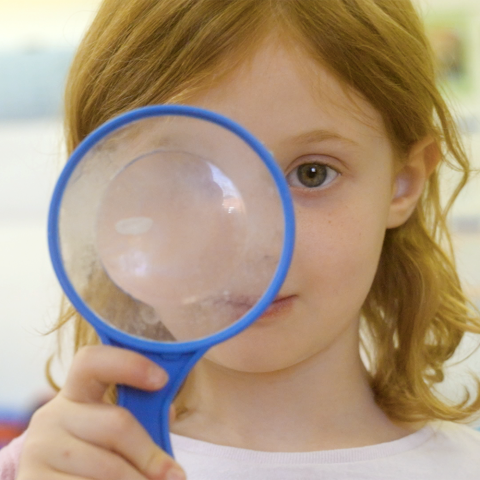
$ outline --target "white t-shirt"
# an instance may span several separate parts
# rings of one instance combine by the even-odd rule
[[[437,422],[399,440],[367,447],[313,452],[291,453],[279,453],[263,452],[220,446],[172,434],[172,443],[176,458],[186,471],[188,480],[380,480],[480,480],[480,433],[470,427],[447,422]]]

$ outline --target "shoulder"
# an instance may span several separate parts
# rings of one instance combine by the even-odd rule
[[[428,440],[415,449],[411,450],[407,456],[416,469],[424,474],[425,478],[450,479],[461,478],[465,480],[478,479],[480,471],[480,432],[469,426],[442,421],[429,424],[430,434]]]
[[[436,422],[431,425],[433,433],[430,442],[440,450],[447,449],[451,452],[459,454],[467,454],[470,452],[475,453],[480,462],[480,432],[469,426],[450,422]]]
[[[9,444],[0,450],[0,480],[14,480],[18,469],[18,465],[23,446],[25,439],[26,433],[15,439]]]

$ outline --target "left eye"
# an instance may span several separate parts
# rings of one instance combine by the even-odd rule
[[[300,165],[291,171],[286,177],[288,184],[293,187],[297,187],[316,188],[325,186],[332,182],[339,174],[337,171],[327,165],[318,163],[307,163]]]

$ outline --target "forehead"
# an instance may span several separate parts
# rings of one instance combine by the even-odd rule
[[[291,133],[292,127],[300,132],[313,122],[321,129],[343,132],[357,138],[381,139],[385,140],[387,136],[382,117],[359,93],[338,80],[327,68],[307,54],[304,48],[292,42],[280,41],[276,38],[267,38],[246,60],[215,84],[191,98],[191,102],[219,112],[236,120],[248,128],[256,125],[265,124],[274,125],[285,134]]]

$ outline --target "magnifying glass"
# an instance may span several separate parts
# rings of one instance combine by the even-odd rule
[[[49,248],[54,269],[64,291],[76,309],[95,329],[103,343],[137,351],[154,361],[169,373],[169,383],[159,392],[146,392],[122,385],[118,386],[118,403],[131,411],[161,448],[173,455],[168,430],[169,407],[190,370],[209,348],[241,332],[261,316],[275,298],[284,280],[292,257],[294,238],[294,214],[288,187],[283,174],[266,148],[244,128],[226,117],[203,109],[178,105],[161,105],[141,108],[111,120],[89,135],[75,150],[61,174],[53,194],[49,215]]]

